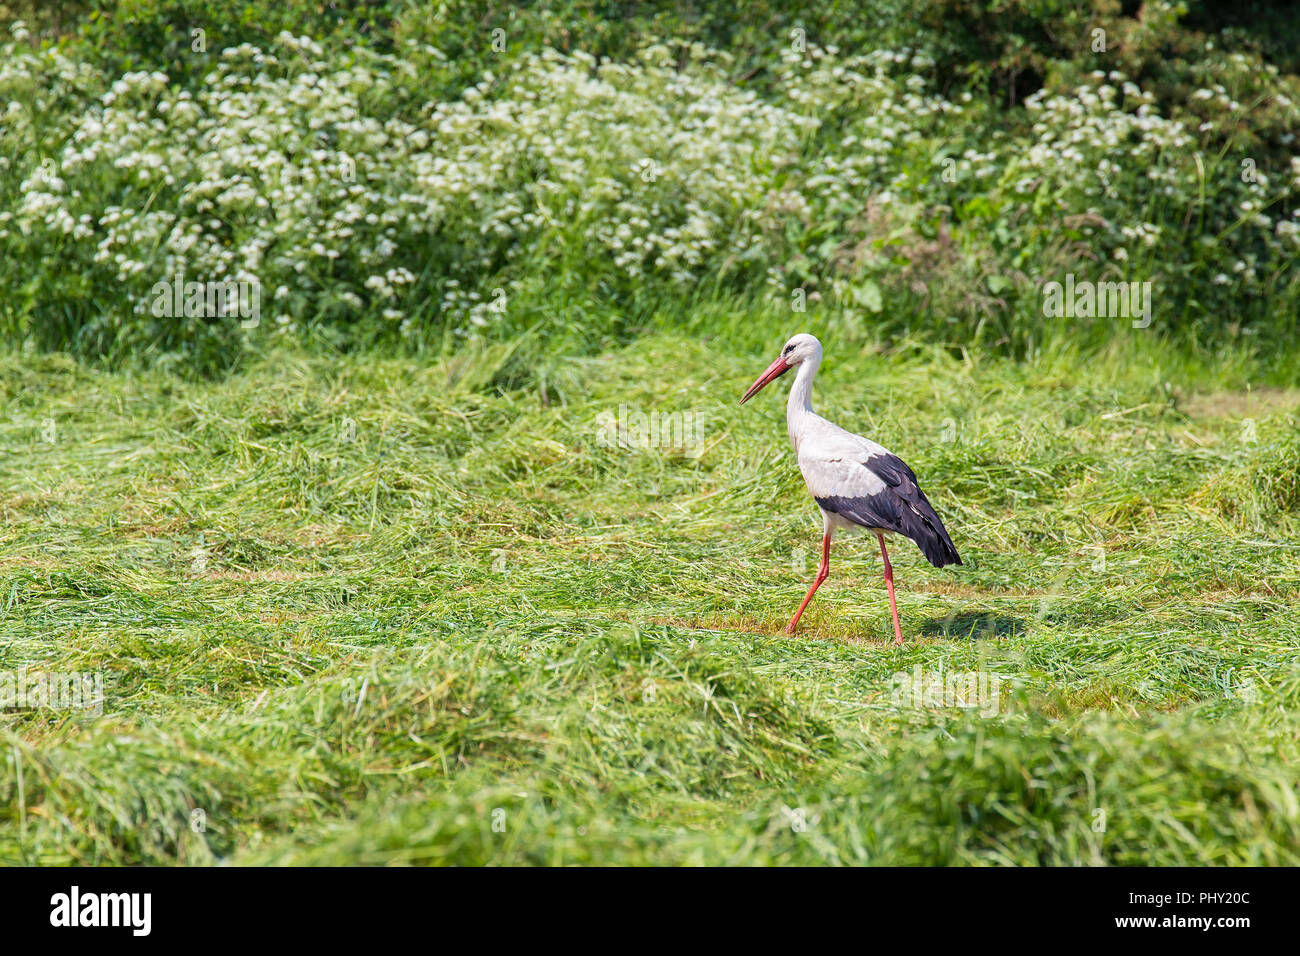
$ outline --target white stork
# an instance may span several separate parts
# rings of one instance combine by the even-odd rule
[[[813,584],[785,631],[793,635],[800,617],[829,572],[829,552],[835,530],[864,528],[875,533],[879,540],[897,645],[903,643],[895,597],[892,569],[885,545],[884,534],[900,534],[914,541],[928,560],[936,567],[962,563],[948,533],[918,485],[911,467],[877,443],[849,432],[817,415],[811,407],[812,384],[823,356],[822,345],[815,336],[803,332],[792,337],[769,368],[751,386],[740,401],[742,405],[772,381],[796,366],[799,370],[787,400],[787,429],[807,486],[824,516],[824,530],[821,565]]]

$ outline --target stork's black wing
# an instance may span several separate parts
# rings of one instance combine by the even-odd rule
[[[815,498],[819,506],[864,527],[888,530],[904,535],[914,541],[928,560],[936,567],[962,564],[961,559],[941,520],[918,485],[914,474],[908,465],[895,455],[881,453],[859,463],[876,475],[885,485],[878,493],[852,497],[832,496]]]

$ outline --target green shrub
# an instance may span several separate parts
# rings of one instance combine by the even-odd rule
[[[0,274],[17,293],[0,305],[0,335],[108,361],[141,360],[213,373],[280,335],[346,349],[381,342],[419,349],[539,330],[556,341],[617,339],[652,321],[682,322],[710,301],[821,311],[828,325],[855,336],[925,335],[958,344],[981,340],[1023,355],[1059,335],[1094,346],[1134,333],[1125,319],[1045,317],[1042,286],[1075,273],[1081,280],[1151,282],[1153,330],[1198,347],[1240,339],[1269,352],[1292,342],[1300,300],[1300,165],[1291,131],[1300,127],[1300,83],[1247,52],[1213,48],[1167,2],[1144,3],[1139,18],[1047,0],[919,9],[904,0],[867,5],[880,22],[869,27],[834,2],[751,8],[743,18],[713,7],[565,2],[511,5],[369,3],[278,5],[256,0],[132,0],[96,7],[73,38],[36,51],[24,33],[1,51],[0,91],[14,104],[0,133]],[[259,283],[263,318],[252,324],[200,315],[153,315],[156,285],[174,278]],[[1078,41],[1104,22],[1106,50]]]

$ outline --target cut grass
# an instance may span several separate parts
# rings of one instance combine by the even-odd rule
[[[734,403],[789,328],[754,330],[736,318],[707,343],[664,329],[603,353],[519,367],[519,355],[488,348],[443,361],[280,352],[222,382],[185,382],[161,372],[105,373],[54,356],[1,358],[0,672],[102,672],[104,714],[46,708],[0,711],[0,863],[1029,863],[1080,864],[1299,863],[1300,548],[1294,391],[1259,391],[1249,355],[1199,365],[1138,337],[1129,351],[1087,356],[1047,349],[1025,365],[903,341],[888,349],[830,338],[815,400],[822,413],[893,448],[913,464],[967,564],[936,571],[905,541],[893,548],[906,647],[895,649],[873,541],[845,539],[797,638],[780,633],[814,572],[820,525],[785,442],[782,401],[767,395],[741,410]],[[698,414],[703,438],[696,449],[602,445],[599,416],[632,411]],[[898,699],[899,680],[919,673],[997,675],[997,713]],[[508,364],[515,386],[502,393],[490,385]]]

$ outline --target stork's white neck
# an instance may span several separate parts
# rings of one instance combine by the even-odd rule
[[[798,369],[796,377],[791,387],[787,405],[787,419],[788,433],[797,451],[802,427],[810,416],[815,417],[811,404],[812,385],[820,364],[821,356],[820,351],[801,363]]]

